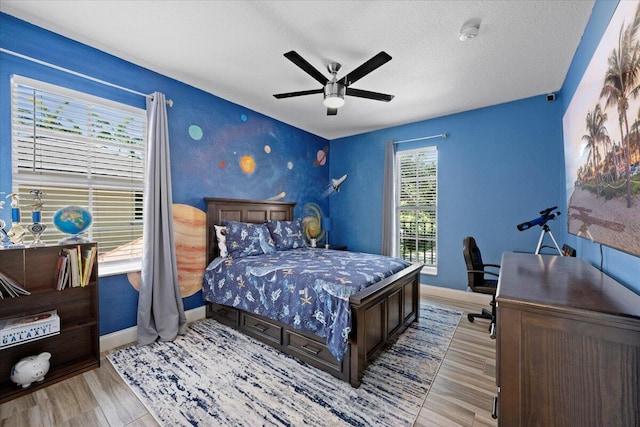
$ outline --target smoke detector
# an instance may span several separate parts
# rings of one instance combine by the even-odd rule
[[[460,41],[465,41],[469,39],[475,38],[478,35],[479,31],[479,23],[465,23],[461,29],[460,32],[459,37]]]

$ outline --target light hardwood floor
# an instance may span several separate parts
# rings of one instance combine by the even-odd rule
[[[464,311],[465,315],[461,320],[448,351],[416,421],[415,426],[494,426],[498,424],[491,417],[492,398],[495,392],[495,341],[489,338],[487,321],[481,319],[471,324],[466,317],[467,312],[478,312],[480,305],[430,296],[427,301],[435,304]],[[103,360],[100,368],[0,405],[0,426],[32,427],[45,426],[125,426],[135,427],[159,426],[135,395],[124,383],[107,360]]]

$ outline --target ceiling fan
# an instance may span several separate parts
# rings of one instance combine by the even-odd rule
[[[320,93],[324,93],[324,104],[327,108],[327,115],[336,115],[338,108],[344,105],[344,95],[388,102],[392,100],[394,96],[386,94],[351,88],[349,86],[366,75],[370,73],[392,59],[390,55],[383,51],[379,53],[340,79],[336,77],[341,68],[341,64],[334,62],[328,64],[327,68],[331,76],[331,81],[295,51],[290,51],[283,55],[316,80],[323,85],[324,88],[301,91],[277,94],[273,96],[278,99],[314,94]]]

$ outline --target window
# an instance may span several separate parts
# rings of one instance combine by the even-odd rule
[[[407,261],[420,262],[435,273],[437,265],[437,147],[428,147],[423,149],[402,151],[397,153],[396,158],[397,184],[396,217],[398,221],[398,243],[399,257]]]
[[[31,190],[38,189],[43,192],[42,222],[48,226],[42,237],[43,243],[54,244],[66,236],[58,231],[52,224],[53,214],[63,206],[76,205],[88,208],[94,218],[86,237],[99,243],[99,259],[101,266],[116,267],[123,262],[142,257],[142,199],[144,187],[144,164],[146,121],[145,110],[19,76],[12,76],[12,191],[20,196],[22,225],[31,223],[30,201],[34,199]]]

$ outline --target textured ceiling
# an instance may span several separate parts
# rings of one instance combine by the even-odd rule
[[[107,52],[327,139],[333,139],[557,91],[560,89],[593,7],[592,1],[199,1],[1,0],[1,11]],[[335,61],[343,65],[339,78],[383,50],[393,56],[392,60],[355,83],[353,88],[392,94],[396,97],[390,103],[349,97],[336,116],[327,116],[321,94],[277,100],[272,94],[320,88],[320,84],[282,55],[293,49],[327,76],[326,65]],[[461,43],[458,37],[460,28],[469,20],[480,21],[479,36]]]

